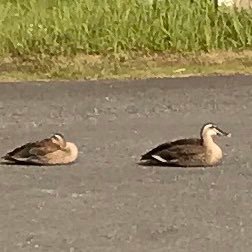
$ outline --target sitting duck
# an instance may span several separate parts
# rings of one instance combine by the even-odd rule
[[[160,164],[169,166],[192,167],[196,167],[215,166],[221,163],[223,156],[221,148],[214,142],[213,137],[216,136],[224,136],[231,137],[231,133],[228,133],[222,130],[213,123],[207,123],[202,126],[200,133],[200,138],[186,138],[164,143],[151,150],[142,156],[140,160],[148,161],[151,165],[154,161],[155,164]]]
[[[26,143],[20,147],[18,147],[1,158],[4,159],[3,160],[16,163],[32,164],[43,165],[47,165],[66,164],[74,162],[77,158],[78,154],[78,150],[77,146],[73,143],[67,142],[62,134],[56,133],[50,137],[39,141]]]

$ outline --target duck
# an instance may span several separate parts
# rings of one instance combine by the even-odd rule
[[[74,143],[66,141],[64,136],[60,133],[56,133],[51,136],[47,138],[34,142],[29,142],[9,152],[1,158],[5,161],[17,163],[21,163],[37,165],[49,165],[66,164],[73,163],[77,159],[78,155],[78,148]]]
[[[216,166],[220,164],[223,157],[223,153],[221,148],[217,145],[213,139],[216,136],[222,136],[231,137],[231,133],[226,132],[221,129],[214,123],[209,122],[204,124],[201,128],[200,133],[200,138],[188,138],[180,139],[164,143],[159,145],[146,153],[142,155],[140,161],[145,161],[151,164],[156,163],[154,164],[160,165],[159,164],[171,166],[190,167],[195,167]]]

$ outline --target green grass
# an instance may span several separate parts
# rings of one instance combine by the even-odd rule
[[[252,11],[238,11],[232,10],[216,12],[211,0],[205,1],[175,0],[153,0],[155,4],[148,4],[148,0],[11,0],[2,0],[0,4],[0,58],[11,57],[23,61],[33,62],[32,71],[48,72],[55,62],[52,58],[63,56],[73,58],[79,55],[101,55],[106,57],[111,54],[114,60],[121,60],[120,55],[126,55],[129,60],[136,54],[149,55],[156,53],[163,53],[180,54],[202,52],[225,51],[240,51],[252,49]]]
[[[232,11],[228,12],[216,12],[212,4],[212,0],[206,1],[194,1],[193,5],[189,0],[160,0],[154,5],[143,3],[147,0],[57,0],[17,0],[15,1],[1,1],[0,8],[1,15],[0,20],[0,55],[9,54],[22,56],[39,54],[46,55],[73,55],[78,53],[95,54],[113,53],[135,51],[156,51],[185,52],[237,49],[245,49],[252,48],[252,13]]]
[[[252,51],[244,51],[239,53],[235,52],[204,53],[198,54],[187,54],[182,56],[178,54],[173,55],[164,53],[151,55],[137,55],[134,57],[127,57],[126,54],[119,57],[98,55],[81,55],[65,57],[53,57],[49,60],[43,61],[43,64],[35,61],[24,61],[19,58],[7,58],[0,62],[0,81],[37,80],[63,80],[80,80],[87,79],[91,80],[104,79],[139,79],[160,77],[200,75],[210,75],[215,74],[219,75],[236,74],[252,74]]]

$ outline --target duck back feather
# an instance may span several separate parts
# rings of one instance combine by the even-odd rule
[[[31,162],[42,163],[43,163],[44,160],[46,155],[61,149],[59,145],[53,142],[49,138],[40,141],[32,142],[23,145],[17,148],[10,152],[9,152],[4,156],[1,158],[7,161]]]
[[[141,160],[150,160],[148,159],[154,160],[152,159],[157,160],[157,156],[166,161],[170,161],[175,158],[177,158],[176,156],[181,154],[181,152],[188,151],[192,149],[192,145],[194,149],[196,145],[197,146],[202,146],[202,141],[201,139],[193,138],[189,138],[187,139],[181,139],[170,142],[162,143],[164,144],[159,145],[153,149],[143,155],[142,154]]]

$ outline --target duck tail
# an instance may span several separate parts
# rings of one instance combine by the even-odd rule
[[[1,159],[7,161],[15,161],[15,159],[9,154],[5,154],[7,155],[2,156]]]
[[[140,161],[143,160],[147,160],[152,159],[151,155],[148,153],[144,154],[143,154],[140,159]]]

